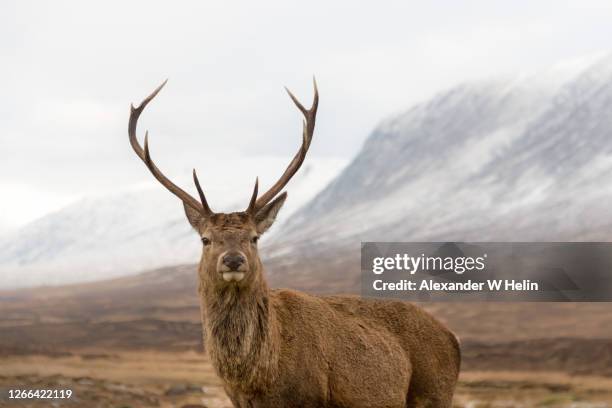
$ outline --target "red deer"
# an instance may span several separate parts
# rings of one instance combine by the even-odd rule
[[[315,81],[313,106],[307,110],[288,89],[290,97],[304,116],[302,145],[283,174],[269,190],[259,196],[257,180],[246,211],[228,213],[213,212],[209,206],[194,169],[193,178],[199,196],[198,200],[169,180],[152,161],[146,132],[142,148],[136,137],[137,121],[143,110],[164,86],[165,82],[136,108],[132,106],[129,122],[129,140],[135,152],[159,182],[182,201],[188,221],[202,239],[202,252],[198,272],[205,349],[233,404],[240,408],[337,407],[426,407],[441,408],[450,407],[460,367],[460,349],[455,335],[425,311],[407,302],[369,299],[352,296],[317,296],[289,289],[270,289],[267,284],[262,263],[258,254],[258,239],[273,223],[287,196],[282,190],[301,166],[312,140],[319,98]]]

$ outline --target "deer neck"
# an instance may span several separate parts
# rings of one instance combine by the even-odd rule
[[[254,392],[267,387],[276,379],[279,344],[279,331],[275,312],[270,303],[270,293],[262,274],[258,274],[261,280],[245,288],[234,286],[204,288],[200,290],[205,336],[206,350],[219,376],[231,386],[236,387],[247,393]]]

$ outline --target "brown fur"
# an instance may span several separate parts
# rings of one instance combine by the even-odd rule
[[[263,232],[257,228],[264,220],[266,230],[284,201],[284,196],[266,209],[275,213],[261,215],[259,224],[245,213],[217,214],[209,220],[193,214],[187,216],[201,235],[210,237],[212,243],[204,248],[199,269],[201,302],[206,350],[235,407],[432,407],[439,408],[450,407],[460,365],[459,345],[454,335],[438,321],[421,309],[407,302],[367,299],[351,296],[332,296],[320,297],[286,289],[270,290],[266,283],[256,246],[249,238]],[[228,283],[219,278],[217,256],[229,249],[239,249],[248,256],[248,272],[242,281]]]

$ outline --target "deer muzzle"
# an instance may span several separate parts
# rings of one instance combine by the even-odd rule
[[[231,281],[239,282],[244,278],[248,268],[248,265],[246,257],[241,251],[227,251],[220,256],[219,259],[218,271],[222,274],[223,279],[227,282],[233,282]]]

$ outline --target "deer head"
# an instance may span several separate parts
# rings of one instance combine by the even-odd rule
[[[148,146],[148,130],[145,134],[143,149],[136,138],[136,130],[138,118],[147,105],[159,92],[167,82],[163,83],[136,108],[132,104],[128,129],[129,139],[134,151],[159,182],[182,201],[188,221],[200,237],[203,245],[200,263],[200,278],[207,285],[219,288],[234,287],[246,287],[262,280],[262,267],[257,248],[257,240],[273,223],[287,196],[286,192],[280,193],[302,164],[312,140],[318,104],[318,89],[314,80],[314,97],[312,107],[307,110],[287,88],[289,96],[304,116],[302,145],[282,175],[270,189],[258,197],[258,182],[257,178],[248,207],[243,212],[223,213],[213,212],[209,206],[199,182],[194,168],[193,179],[199,195],[199,201],[168,179],[153,162]]]

